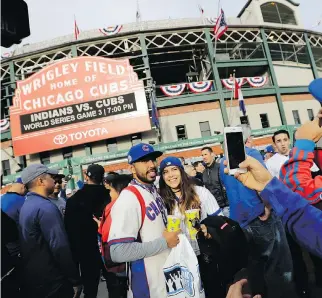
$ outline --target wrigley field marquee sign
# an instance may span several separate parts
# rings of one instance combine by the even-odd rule
[[[25,80],[18,82],[13,104],[10,108],[11,131],[14,151],[14,155],[18,156],[66,147],[139,132],[150,130],[151,128],[143,82],[139,80],[128,59],[117,60],[98,57],[79,57],[58,62],[46,67]]]

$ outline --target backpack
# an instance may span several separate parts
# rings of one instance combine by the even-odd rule
[[[105,267],[108,272],[112,272],[117,273],[124,272],[126,269],[126,263],[115,263],[111,260],[110,251],[110,246],[107,242],[110,230],[111,224],[111,219],[109,215],[112,208],[116,200],[112,202],[106,207],[109,209],[104,210],[102,218],[101,228],[102,234],[102,255]],[[141,217],[142,219],[140,228],[138,232],[137,242],[141,242],[140,233],[142,227],[144,222],[145,216],[145,211],[146,209],[144,200],[139,190],[134,186],[132,185],[125,188],[124,190],[127,190],[131,192],[135,195],[139,202],[141,207]],[[103,236],[104,233],[104,238]]]

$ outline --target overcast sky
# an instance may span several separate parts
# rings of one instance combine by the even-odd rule
[[[133,22],[135,22],[137,0],[31,0],[24,0],[28,3],[29,12],[31,35],[24,40],[22,44],[38,42],[73,33],[74,27],[74,16],[75,14],[80,31]],[[205,13],[205,17],[217,15],[218,0],[139,0],[139,4],[142,20],[155,20],[173,18],[191,18],[200,16],[198,8],[198,4],[203,6]],[[303,23],[305,28],[310,29],[322,18],[321,0],[300,0],[300,9]],[[248,0],[221,0],[222,8],[224,9],[227,16],[236,16],[241,9]],[[322,31],[322,25],[314,28],[313,30]]]

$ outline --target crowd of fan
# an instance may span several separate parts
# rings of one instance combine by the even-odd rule
[[[316,119],[301,126],[296,133],[296,142],[291,149],[289,131],[282,130],[274,133],[271,146],[266,148],[264,157],[253,147],[251,132],[249,126],[242,126],[247,157],[240,167],[247,168],[247,172],[233,176],[227,175],[225,155],[217,159],[211,147],[201,148],[201,160],[186,166],[182,157],[166,156],[158,166],[157,159],[163,154],[147,144],[138,144],[129,149],[128,160],[131,174],[104,173],[104,168],[97,164],[88,165],[85,175],[85,182],[78,191],[74,192],[65,189],[64,176],[42,164],[33,164],[24,169],[19,180],[1,198],[1,214],[2,252],[1,279],[2,297],[60,298],[79,297],[83,291],[85,298],[97,297],[99,281],[105,281],[109,297],[162,298],[167,296],[167,288],[162,269],[171,248],[177,247],[180,232],[186,235],[198,259],[200,274],[206,297],[220,298],[261,297],[311,297],[307,266],[303,258],[303,251],[308,252],[314,265],[316,286],[322,288],[322,184],[320,150],[314,145],[322,136],[319,120],[322,116],[322,109]],[[200,209],[200,221],[193,226],[197,231],[197,238],[192,240],[184,220],[185,212],[192,209]],[[167,215],[174,215],[181,219],[180,231],[166,231]]]

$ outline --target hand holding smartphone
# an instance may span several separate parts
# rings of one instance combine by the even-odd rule
[[[227,166],[229,171],[229,175],[234,175],[236,172],[243,173],[247,172],[247,169],[243,169],[239,168],[239,164],[246,159],[245,146],[243,138],[243,132],[242,127],[224,127],[224,139],[225,153],[228,164]]]

